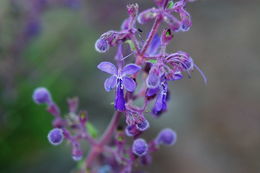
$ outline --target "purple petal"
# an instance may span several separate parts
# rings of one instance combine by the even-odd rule
[[[168,95],[164,94],[161,93],[157,98],[154,106],[152,112],[154,115],[158,116],[162,113],[167,109],[167,105],[166,100],[167,96]]]
[[[130,64],[126,65],[123,69],[121,73],[123,75],[121,76],[130,75],[131,75],[137,72],[141,69],[141,67],[135,64]]]
[[[122,82],[123,80],[123,85],[126,89],[127,91],[132,92],[134,91],[136,87],[136,83],[135,82],[132,78],[128,77],[123,77]]]
[[[115,77],[114,75],[110,77],[105,80],[104,85],[105,90],[108,92],[116,86],[116,78],[117,80],[116,75]]]
[[[188,31],[192,25],[192,23],[190,15],[186,10],[182,9],[180,11],[180,17],[182,22],[182,26],[181,27],[182,31]]]
[[[156,34],[153,39],[150,45],[147,50],[147,54],[150,56],[154,56],[158,53],[160,45],[161,45],[161,40],[158,34]]]
[[[180,27],[180,22],[177,18],[170,14],[166,12],[163,14],[164,18],[163,16],[164,21],[168,24],[171,29],[176,32],[179,31]]]
[[[99,69],[104,72],[111,74],[117,74],[117,68],[114,66],[115,65],[109,62],[102,62],[96,67]]]
[[[151,20],[155,19],[155,18],[159,13],[159,11],[157,9],[153,8],[146,10],[140,13],[137,19],[140,24],[143,24]]]
[[[157,88],[153,89],[155,88],[148,88],[146,94],[146,96],[150,97],[156,94],[160,91],[159,87]]]
[[[122,86],[122,82],[120,79],[116,89],[115,104],[115,109],[119,111],[124,111],[126,110],[125,106],[124,91]]]
[[[159,86],[160,82],[160,75],[158,70],[156,69],[158,68],[152,68],[150,71],[148,76],[146,82],[148,88],[157,88]]]

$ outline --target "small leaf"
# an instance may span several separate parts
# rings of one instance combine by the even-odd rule
[[[157,63],[157,60],[156,60],[150,59],[152,60],[149,60],[147,61],[154,64]]]
[[[134,44],[131,40],[127,40],[126,43],[128,43],[130,47],[131,51],[135,51],[136,49],[135,45]]]
[[[167,8],[170,8],[168,9],[173,8],[174,4],[174,2],[173,1],[169,1]]]
[[[92,136],[94,138],[96,138],[98,135],[98,131],[94,126],[94,125],[89,122],[87,122],[86,126],[87,130],[91,137]]]

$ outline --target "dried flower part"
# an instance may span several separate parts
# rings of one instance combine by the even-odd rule
[[[136,17],[138,13],[139,7],[140,6],[136,3],[132,4],[127,5],[127,10],[129,15],[133,17]]]
[[[136,139],[133,143],[132,148],[132,152],[138,156],[140,157],[146,155],[148,151],[148,145],[144,139],[140,138],[138,139]]]
[[[48,134],[48,139],[51,144],[56,146],[61,144],[63,141],[64,136],[63,133],[62,129],[58,128],[55,128],[51,130]]]
[[[172,129],[166,128],[168,129],[165,129],[160,132],[155,140],[155,143],[158,145],[162,145],[160,144],[167,145],[174,145],[176,142],[177,138],[176,131],[175,133]]]

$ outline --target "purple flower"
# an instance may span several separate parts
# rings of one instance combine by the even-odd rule
[[[158,145],[162,144],[167,145],[174,145],[176,143],[177,137],[176,132],[175,132],[171,129],[167,128],[167,129],[162,130],[158,135],[155,140],[155,143]]]
[[[168,97],[169,92],[168,89],[168,85],[167,81],[163,75],[159,81],[159,86],[156,88],[148,88],[147,93],[146,91],[146,96],[149,97],[153,97],[151,96],[157,95],[155,103],[153,107],[152,112],[154,115],[159,116],[159,115],[167,110],[167,102],[169,95]]]
[[[108,92],[112,90],[112,89],[116,87],[115,105],[115,109],[121,111],[125,111],[125,107],[124,90],[125,89],[130,92],[132,92],[134,91],[136,87],[136,83],[135,82],[132,78],[128,77],[128,75],[132,75],[139,71],[142,68],[134,64],[129,64],[122,68],[117,69],[112,63],[108,62],[102,62],[96,67],[102,71],[103,71],[112,75],[111,76],[105,80],[104,85],[105,90]]]
[[[183,31],[188,31],[192,25],[191,18],[188,12],[184,9],[186,5],[186,0],[181,0],[177,2],[171,7],[167,7],[169,0],[155,0],[156,5],[157,3],[158,9],[154,8],[149,9],[144,11],[139,14],[138,18],[138,22],[141,24],[143,24],[151,20],[153,20],[156,18],[161,18],[164,22],[168,24],[168,25],[174,32]],[[170,13],[174,13],[172,12],[178,13],[180,17],[180,20]]]
[[[34,102],[38,104],[51,104],[52,102],[52,100],[51,95],[47,89],[43,87],[38,87],[40,88],[37,88],[34,90],[33,97]]]
[[[132,148],[132,152],[138,156],[141,157],[139,156],[143,156],[147,154],[148,150],[148,146],[147,142],[143,139],[141,138],[136,139],[133,143]]]
[[[62,129],[58,128],[55,128],[51,130],[48,134],[48,139],[51,144],[56,146],[57,145],[61,144],[63,141],[64,136],[63,133]]]

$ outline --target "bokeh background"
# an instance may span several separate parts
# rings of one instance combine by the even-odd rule
[[[38,106],[33,103],[31,97],[34,88],[41,86],[47,87],[52,93],[55,100],[65,114],[67,110],[66,99],[75,96],[79,96],[81,103],[79,108],[88,110],[91,122],[102,132],[112,116],[113,107],[110,103],[113,99],[113,93],[106,93],[103,87],[103,82],[106,76],[95,67],[100,61],[112,59],[115,50],[111,49],[108,54],[98,54],[94,49],[94,43],[101,33],[111,29],[118,29],[122,20],[126,17],[125,4],[132,2],[138,2],[142,10],[153,5],[152,0],[138,0],[134,1],[122,0],[0,0],[0,173],[7,173],[21,172],[30,173],[44,173],[71,172],[76,165],[70,155],[70,148],[65,145],[54,147],[48,143],[46,136],[51,127],[52,118],[45,110],[45,106]],[[162,128],[167,127],[175,129],[178,134],[178,143],[173,147],[163,147],[160,151],[153,154],[153,164],[143,169],[155,173],[260,173],[260,94],[260,39],[259,35],[260,27],[260,1],[254,0],[247,1],[239,0],[199,0],[188,5],[188,10],[192,13],[193,27],[189,32],[176,34],[173,42],[167,50],[171,52],[182,50],[189,52],[208,78],[208,84],[204,85],[198,72],[194,72],[191,79],[186,78],[171,85],[171,98],[169,112],[159,119],[155,119],[147,115],[152,127],[146,134],[146,139],[152,139]],[[138,26],[146,31],[150,26]]]

